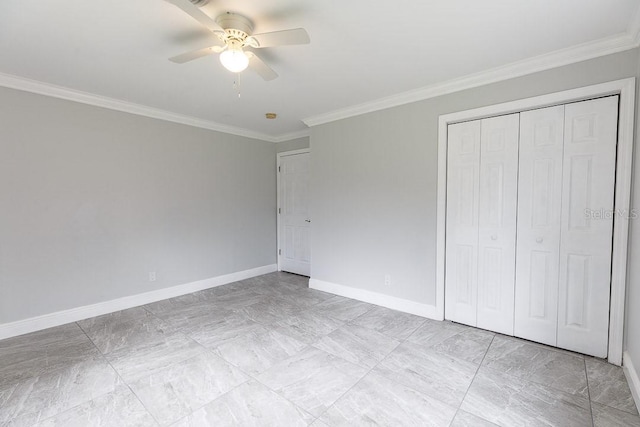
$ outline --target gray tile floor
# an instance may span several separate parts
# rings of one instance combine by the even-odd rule
[[[10,339],[0,341],[0,425],[5,426],[253,426],[356,426],[360,425],[413,426],[640,426],[640,419],[621,369],[603,361],[447,322],[439,322],[308,289],[306,278],[284,273],[274,273],[244,281]]]

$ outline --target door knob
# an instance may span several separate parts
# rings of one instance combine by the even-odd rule
[[[311,223],[311,220],[307,219],[306,218],[305,222],[310,223]]]
[[[538,237],[537,239],[536,237],[536,241],[537,243],[541,243],[543,242],[543,238],[542,237]]]
[[[491,240],[495,241],[496,239],[497,241],[497,234],[496,236],[495,234],[491,236]]]

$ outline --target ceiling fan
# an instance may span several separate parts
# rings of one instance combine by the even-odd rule
[[[275,79],[279,75],[265,63],[258,55],[251,51],[245,51],[244,48],[261,48],[288,45],[308,44],[310,39],[306,31],[302,28],[293,29],[256,34],[252,34],[253,30],[253,23],[247,18],[241,15],[228,12],[218,16],[215,20],[203,12],[199,7],[205,5],[209,0],[166,0],[176,6],[195,19],[216,35],[219,42],[215,45],[189,52],[170,58],[171,62],[182,63],[216,53],[220,53],[220,60],[223,66],[231,72],[238,73],[249,67],[255,71],[266,81]]]

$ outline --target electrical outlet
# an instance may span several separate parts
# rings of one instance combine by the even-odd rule
[[[151,282],[155,282],[156,280],[156,272],[154,271],[150,272],[149,273],[149,281]]]
[[[391,276],[388,274],[387,273],[384,277],[384,282],[385,286],[390,286],[391,284]]]

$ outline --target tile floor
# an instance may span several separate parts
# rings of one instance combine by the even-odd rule
[[[621,369],[599,360],[447,322],[439,322],[308,289],[306,278],[284,273],[271,274],[47,330],[0,341],[0,425],[5,426],[259,426],[347,426],[370,425],[401,426],[640,426],[640,419]]]

